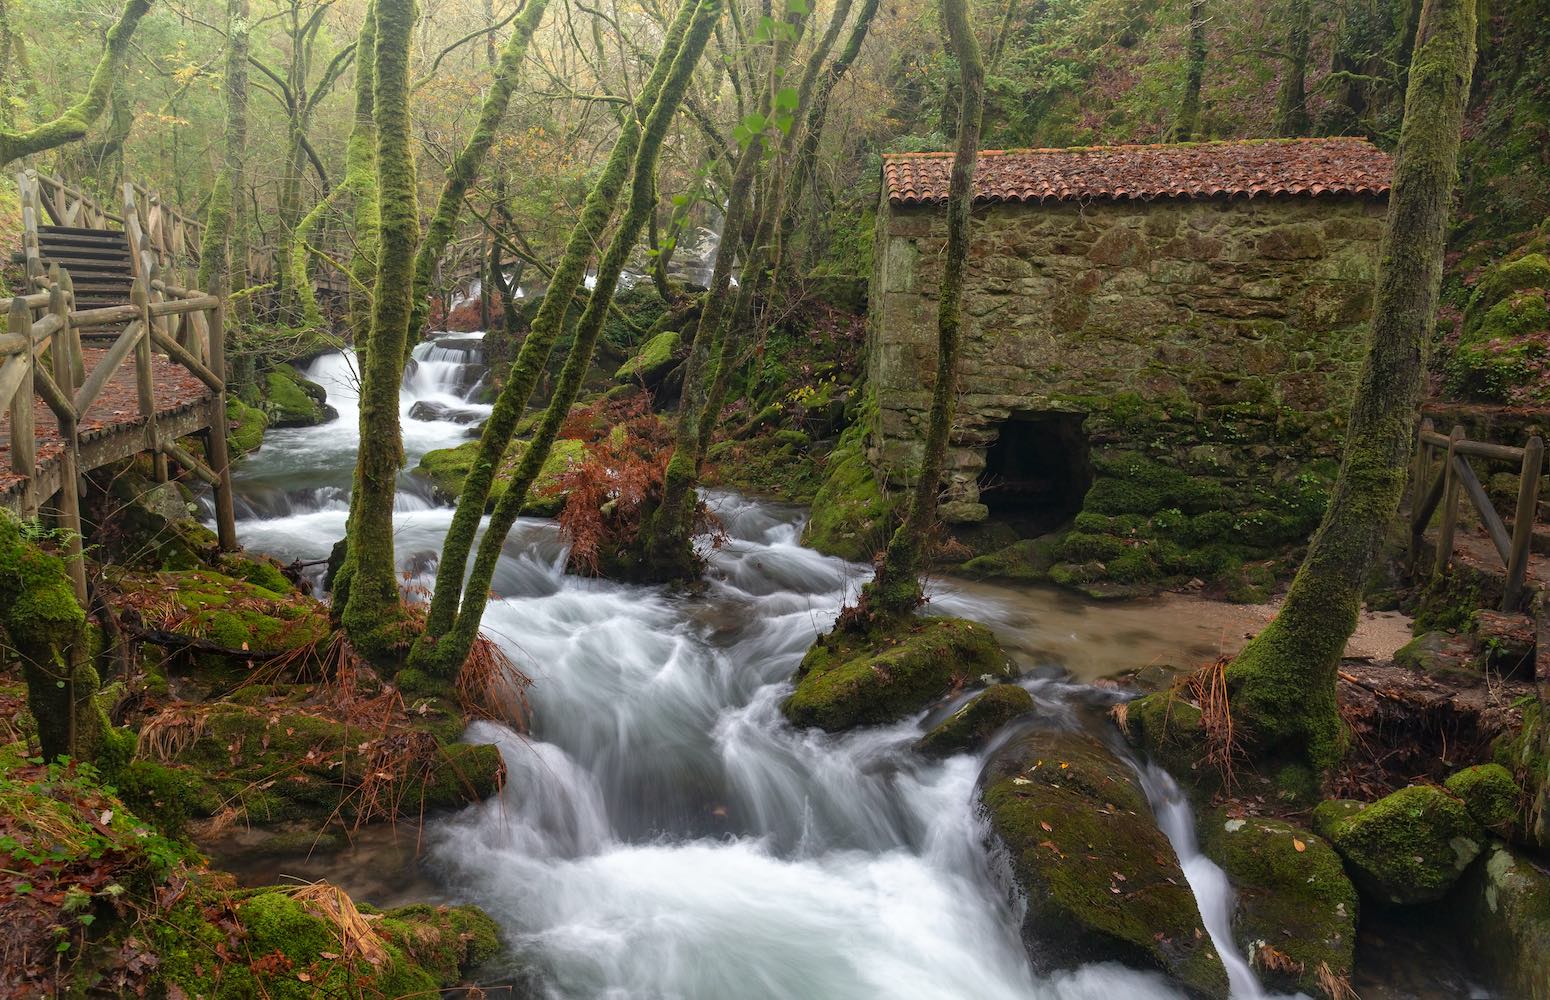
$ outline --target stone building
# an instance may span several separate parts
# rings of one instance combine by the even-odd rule
[[[1106,517],[1237,510],[1275,512],[1276,504],[1250,494],[1271,491],[1335,456],[1362,356],[1391,167],[1390,157],[1362,139],[1309,139],[982,153],[966,289],[960,395],[948,466],[947,521],[972,524],[991,515],[1020,522],[1028,534],[1048,530],[1084,511]],[[940,283],[951,153],[886,156],[870,298],[868,374],[875,401],[867,455],[880,478],[894,489],[906,483],[922,449],[936,349],[936,295]]]

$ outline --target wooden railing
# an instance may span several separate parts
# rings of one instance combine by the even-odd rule
[[[57,268],[44,276],[45,290],[0,301],[7,314],[7,329],[0,339],[0,405],[9,410],[11,471],[22,480],[20,504],[22,516],[36,516],[45,497],[38,496],[39,471],[34,399],[40,396],[56,421],[60,444],[57,516],[67,535],[72,577],[79,597],[85,598],[84,566],[81,562],[80,476],[89,469],[81,468],[79,429],[82,417],[101,396],[119,370],[133,358],[140,424],[132,431],[143,435],[143,450],[153,453],[157,478],[166,480],[168,457],[214,488],[218,538],[223,549],[237,547],[226,434],[224,302],[220,296],[192,291],[151,278],[136,278],[128,304],[88,310],[74,310],[71,277]],[[154,357],[157,350],[195,375],[210,391],[206,464],[159,430]],[[83,331],[114,330],[105,353],[88,371],[83,346]]]
[[[1469,498],[1506,569],[1506,583],[1501,610],[1515,611],[1522,598],[1537,511],[1545,445],[1539,436],[1530,437],[1522,448],[1466,439],[1463,426],[1455,426],[1447,437],[1435,431],[1431,420],[1422,421],[1412,468],[1413,497],[1411,517],[1410,563],[1415,566],[1424,532],[1440,504],[1442,509],[1433,574],[1444,575],[1453,553],[1459,518],[1461,493]],[[1519,467],[1519,486],[1511,533],[1469,462],[1470,457],[1515,464]]]

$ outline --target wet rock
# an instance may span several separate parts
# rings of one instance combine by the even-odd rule
[[[1009,856],[1012,877],[1028,904],[1022,930],[1034,963],[1048,967],[1070,967],[1096,960],[1114,960],[1163,969],[1202,995],[1225,998],[1228,991],[1224,966],[1204,929],[1198,907],[1171,846],[1158,827],[1132,769],[1093,735],[1073,732],[1040,732],[1017,738],[994,756],[981,783],[980,796],[994,835]]]
[[[1394,659],[1396,664],[1429,674],[1443,676],[1478,675],[1474,662],[1475,653],[1473,644],[1467,638],[1439,631],[1431,631],[1418,636],[1395,652]]]
[[[1462,902],[1459,927],[1472,946],[1471,955],[1479,956],[1507,987],[1507,995],[1528,1000],[1550,1000],[1550,874],[1499,842],[1488,847],[1482,864],[1476,865],[1462,883],[1457,897]]]
[[[421,400],[414,403],[408,411],[408,418],[419,421],[432,422],[443,421],[461,425],[476,424],[485,419],[485,415],[482,411],[469,410],[430,400]]]
[[[1034,710],[1034,700],[1027,690],[1014,684],[999,684],[988,688],[973,697],[968,703],[930,730],[917,744],[917,750],[928,756],[946,756],[983,747],[997,731],[1014,718]]]
[[[1270,991],[1322,995],[1321,982],[1327,975],[1348,982],[1353,964],[1358,901],[1356,890],[1342,868],[1341,859],[1326,841],[1312,833],[1280,820],[1259,817],[1233,818],[1218,810],[1202,818],[1200,836],[1203,852],[1224,869],[1236,889],[1238,905],[1233,935]]]
[[[1364,895],[1396,904],[1432,902],[1443,898],[1482,850],[1486,834],[1461,801],[1439,787],[1418,785],[1401,789],[1358,811],[1343,809],[1348,814],[1337,819],[1335,811],[1322,805],[1315,813],[1315,826],[1331,843],[1344,860],[1354,882]]]
[[[268,418],[269,426],[278,428],[315,426],[338,418],[338,412],[326,403],[326,389],[303,377],[290,365],[281,365],[266,373],[265,396],[261,408]]]
[[[979,578],[1004,579],[1026,582],[1042,582],[1047,580],[1054,561],[1053,551],[1060,538],[1052,535],[1034,539],[1023,539],[1001,549],[973,558],[962,564],[961,569],[964,573]]]
[[[562,439],[555,441],[521,512],[528,516],[554,516],[563,504],[563,497],[554,491],[559,478],[572,462],[580,461],[585,451],[583,441],[572,439]],[[464,481],[478,453],[479,441],[470,441],[453,448],[428,451],[414,470],[415,474],[429,480],[438,496],[446,500],[454,500],[461,494]],[[526,445],[524,441],[512,441],[492,484],[488,505],[492,507],[503,496],[513,477]]]
[[[1500,836],[1509,836],[1520,810],[1521,790],[1510,772],[1499,764],[1484,764],[1463,769],[1451,776],[1445,783],[1446,789],[1465,804],[1471,816],[1484,827]]]
[[[677,363],[677,357],[681,339],[678,332],[668,331],[657,335],[641,346],[637,353],[622,364],[614,374],[615,380],[622,383],[642,383],[650,386],[659,383]]]
[[[783,713],[795,726],[816,726],[830,731],[894,722],[923,709],[962,686],[983,679],[994,681],[1013,676],[1007,657],[987,627],[963,619],[931,617],[908,620],[893,628],[880,628],[864,635],[838,631],[819,638],[803,659],[796,676],[796,689],[783,705]]]

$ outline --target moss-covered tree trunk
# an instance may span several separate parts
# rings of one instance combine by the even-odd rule
[[[1184,88],[1175,135],[1177,141],[1185,142],[1194,140],[1198,137],[1201,94],[1207,57],[1206,22],[1206,0],[1190,0],[1188,10],[1189,23],[1186,56]]]
[[[403,353],[410,322],[413,260],[419,232],[415,169],[410,143],[409,60],[415,13],[414,0],[377,0],[374,103],[377,138],[376,152],[380,221],[380,242],[367,361],[362,370],[360,398],[360,439],[348,535],[350,582],[341,621],[355,647],[364,655],[380,661],[400,642],[401,611],[393,543],[393,516],[396,480],[403,457],[398,405]]]
[[[20,524],[10,513],[0,512],[0,621],[9,644],[20,658],[28,693],[28,706],[36,721],[44,758],[51,760],[63,755],[110,766],[125,758],[124,738],[114,732],[97,700],[99,678],[91,663],[85,613],[78,603],[64,562],[40,550],[23,537]]]
[[[961,101],[947,207],[948,229],[939,298],[937,359],[927,433],[919,470],[903,520],[892,535],[875,577],[863,590],[862,605],[872,615],[896,615],[911,612],[923,599],[919,575],[924,566],[935,524],[937,501],[955,408],[962,321],[963,281],[967,263],[975,169],[977,165],[984,94],[984,70],[977,42],[970,27],[968,0],[942,0],[941,9],[949,44],[959,65]]]
[[[116,82],[123,73],[123,62],[130,48],[133,35],[139,23],[152,6],[152,0],[127,0],[116,22],[107,34],[105,48],[81,97],[56,118],[24,130],[0,129],[0,169],[19,158],[52,149],[84,138],[92,124],[107,108]]]
[[[664,139],[723,8],[723,0],[699,0],[676,52],[661,51],[657,63],[670,66],[642,130],[631,172],[632,180],[628,205],[598,265],[596,282],[575,332],[575,342],[565,362],[552,397],[505,493],[493,510],[488,528],[480,544],[451,635],[441,638],[438,651],[444,662],[461,666],[477,636],[493,574],[507,536],[550,453],[561,426],[577,396],[608,313],[622,270],[655,208],[655,174]]]
[[[249,45],[249,0],[228,0],[226,25],[227,43],[224,89],[226,109],[226,140],[222,168],[212,195],[202,242],[196,287],[206,291],[224,278],[226,287],[233,292],[244,290],[247,283],[247,253],[245,236],[236,238],[239,231],[245,234],[246,213],[243,209],[243,194],[246,186],[245,173],[248,99],[247,64]]]
[[[1427,350],[1435,328],[1446,224],[1456,175],[1461,127],[1474,60],[1476,0],[1427,0],[1413,63],[1379,260],[1369,346],[1347,428],[1343,463],[1324,518],[1278,616],[1234,660],[1227,671],[1232,717],[1260,763],[1308,765],[1320,771],[1339,761],[1342,740],[1336,701],[1336,670],[1345,645],[1356,626],[1364,582],[1397,509],[1405,481]]]
[[[1276,135],[1291,137],[1307,135],[1311,124],[1306,106],[1306,75],[1309,57],[1313,12],[1313,0],[1292,0],[1287,12],[1286,59],[1278,91],[1275,124]]]
[[[371,301],[370,288],[376,267],[379,238],[379,213],[376,170],[376,130],[374,106],[376,31],[376,2],[368,3],[357,44],[354,122],[347,146],[345,188],[353,200],[354,247],[349,266],[350,287],[348,309],[350,333],[357,348],[358,362],[364,365],[370,338]]]
[[[593,185],[561,257],[551,276],[543,299],[482,430],[478,450],[467,475],[444,543],[425,629],[411,656],[411,664],[449,676],[461,666],[461,660],[447,661],[436,650],[439,640],[451,632],[461,600],[467,563],[500,465],[564,324],[572,298],[582,286],[593,249],[602,242],[640,143],[640,122],[654,105],[668,72],[671,53],[678,51],[696,7],[694,0],[684,0],[669,29],[660,55],[633,108],[626,110],[620,134],[598,179]]]
[[[436,210],[429,224],[415,260],[413,309],[408,347],[421,336],[427,318],[435,271],[455,230],[467,191],[476,181],[506,113],[532,37],[544,15],[548,0],[528,0],[528,5],[517,21],[502,51],[473,132],[458,155],[448,167]]]

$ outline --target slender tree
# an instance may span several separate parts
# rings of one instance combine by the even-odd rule
[[[104,50],[81,97],[56,118],[24,130],[0,128],[0,169],[19,158],[52,149],[85,138],[90,127],[107,107],[137,26],[152,5],[152,0],[127,0],[117,21],[108,31]]]
[[[1435,329],[1446,225],[1456,176],[1461,130],[1475,55],[1476,0],[1426,0],[1412,65],[1386,220],[1381,240],[1370,341],[1349,420],[1342,466],[1325,515],[1279,614],[1227,667],[1231,713],[1260,761],[1301,763],[1321,771],[1339,761],[1343,735],[1335,701],[1338,662],[1358,619],[1363,585],[1403,491],[1428,348]]]
[[[427,318],[435,271],[455,230],[467,191],[477,180],[506,113],[532,37],[544,15],[549,0],[530,0],[502,51],[473,132],[460,152],[448,167],[436,209],[415,259],[413,311],[410,328],[410,344],[421,335]]]
[[[461,601],[467,564],[497,472],[562,328],[573,296],[583,285],[588,261],[610,223],[640,142],[640,122],[653,106],[667,75],[672,53],[678,51],[696,7],[694,0],[684,0],[669,28],[651,74],[632,107],[625,109],[618,138],[602,171],[589,194],[560,259],[549,279],[547,289],[482,431],[477,452],[466,478],[443,546],[424,635],[411,653],[411,662],[449,675],[460,667],[461,660],[446,662],[435,650],[440,638],[451,632]]]
[[[888,616],[909,613],[922,602],[920,576],[935,523],[936,505],[955,408],[962,321],[963,284],[970,234],[974,176],[977,164],[984,95],[984,68],[969,18],[968,0],[942,0],[941,9],[949,43],[958,63],[961,95],[957,138],[949,185],[947,241],[939,296],[937,361],[928,426],[921,465],[904,518],[892,535],[874,579],[863,589],[862,606],[868,614]]]
[[[1278,91],[1274,129],[1278,135],[1290,137],[1307,135],[1311,124],[1306,105],[1306,75],[1308,66],[1313,14],[1313,0],[1291,0],[1287,14],[1286,61]]]
[[[247,67],[250,43],[249,0],[228,0],[226,30],[227,45],[224,90],[226,109],[226,138],[223,161],[207,214],[198,271],[197,287],[206,291],[224,277],[229,291],[241,291],[246,287],[247,255],[245,234],[246,215],[242,208],[242,196],[245,188],[248,98]]]
[[[507,536],[551,450],[562,424],[577,396],[610,307],[622,270],[655,208],[655,173],[663,142],[722,9],[722,0],[697,0],[685,30],[670,32],[652,73],[654,97],[644,123],[630,121],[624,128],[638,132],[631,170],[631,187],[627,206],[598,265],[595,285],[576,328],[574,341],[550,401],[505,493],[496,505],[474,561],[453,626],[448,633],[432,637],[435,661],[445,673],[454,673],[462,665],[477,636],[494,570]]]
[[[350,261],[349,326],[360,363],[364,364],[370,339],[371,297],[368,290],[376,269],[380,221],[377,190],[376,145],[377,138],[374,105],[376,34],[376,0],[369,0],[357,46],[354,122],[347,146],[345,181],[343,187],[353,199],[353,226],[354,244]]]
[[[341,621],[352,642],[363,655],[378,661],[391,654],[401,639],[401,609],[393,542],[393,516],[396,480],[403,456],[399,422],[398,389],[411,312],[412,268],[419,227],[409,105],[409,59],[415,16],[415,0],[376,0],[373,106],[377,133],[376,159],[380,222],[380,240],[367,359],[362,371],[360,397],[360,441],[350,515],[348,543],[349,585]]]
[[[1189,18],[1184,87],[1175,134],[1176,141],[1187,142],[1198,137],[1201,94],[1207,57],[1206,20],[1206,0],[1189,0],[1188,13]]]

